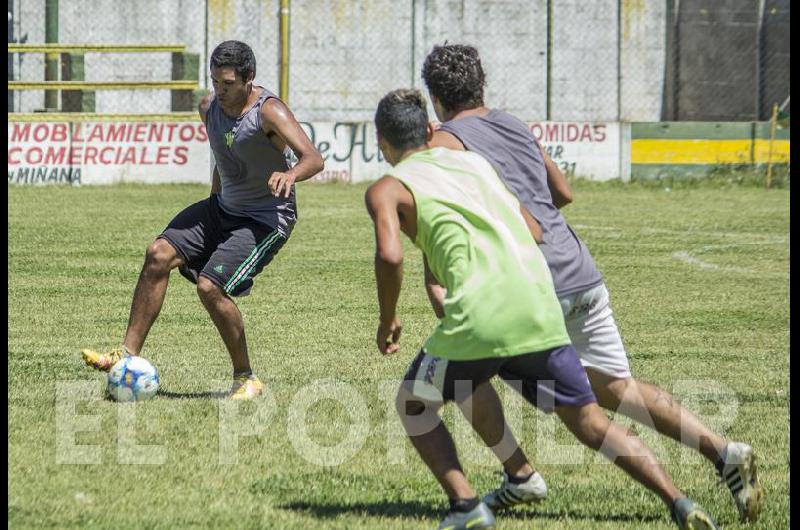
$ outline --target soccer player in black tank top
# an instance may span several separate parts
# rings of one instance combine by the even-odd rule
[[[285,104],[261,87],[254,85],[255,58],[251,48],[241,41],[226,41],[217,46],[210,57],[210,71],[215,91],[200,102],[199,111],[207,129],[212,129],[209,110],[216,112],[214,126],[226,118],[237,125],[231,130],[209,130],[209,139],[217,164],[213,172],[210,196],[181,211],[148,248],[132,301],[128,325],[121,347],[104,354],[88,349],[82,350],[83,360],[91,367],[106,371],[124,355],[139,355],[150,329],[162,308],[171,270],[179,268],[181,274],[197,285],[197,292],[224,342],[232,361],[234,378],[230,399],[251,399],[261,394],[263,385],[251,370],[242,316],[231,297],[248,295],[255,277],[274,256],[289,237],[295,218],[293,198],[294,183],[309,179],[323,169],[323,160]],[[288,147],[297,157],[298,163],[290,169],[282,154]],[[243,139],[236,130],[242,119],[250,128]],[[238,191],[227,201],[223,201],[225,186]],[[265,153],[270,156],[255,164],[252,159]],[[258,199],[248,201],[247,189],[256,194]],[[251,126],[260,122],[260,130]]]

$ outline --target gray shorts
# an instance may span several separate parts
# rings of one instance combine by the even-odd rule
[[[579,355],[584,367],[594,369],[613,377],[625,379],[632,377],[628,357],[609,302],[609,294],[605,285],[600,285],[559,299],[565,319],[565,324],[572,343]]]
[[[529,402],[545,412],[552,412],[554,407],[579,407],[596,401],[585,371],[574,348],[570,344],[544,351],[514,356],[467,361],[454,361],[432,356],[423,351],[419,352],[406,373],[403,384],[410,395],[427,402],[463,401],[471,395],[473,389],[497,375],[518,392]]]
[[[181,274],[195,284],[199,276],[204,276],[220,287],[229,296],[246,296],[253,285],[253,280],[273,258],[287,240],[278,230],[249,218],[231,215],[221,210],[216,194],[211,196],[188,207],[175,216],[159,237],[170,243],[177,251],[185,263],[179,268]]]

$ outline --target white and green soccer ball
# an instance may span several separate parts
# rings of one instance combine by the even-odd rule
[[[159,378],[156,368],[147,360],[138,356],[126,356],[113,365],[108,374],[107,392],[112,399],[119,402],[143,401],[151,398],[156,394],[159,388]]]

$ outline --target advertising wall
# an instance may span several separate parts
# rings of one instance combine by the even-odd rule
[[[119,182],[170,183],[189,182],[208,182],[209,167],[208,143],[205,128],[200,122],[8,122],[8,184],[38,185],[43,184],[111,184]]]
[[[205,127],[197,120],[187,121],[148,121],[8,122],[8,183],[18,185],[72,184],[77,185],[111,184],[120,182],[167,183],[209,183],[212,162]],[[616,123],[596,122],[535,122],[527,124],[532,132],[566,175],[602,180],[620,177],[620,125]],[[388,166],[378,148],[374,126],[371,122],[302,122],[302,126],[325,160],[325,170],[313,179],[319,181],[360,182],[379,178]]]

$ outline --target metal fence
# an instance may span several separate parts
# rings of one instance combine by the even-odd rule
[[[371,119],[375,104],[386,91],[402,86],[422,87],[421,64],[433,45],[446,41],[473,44],[480,50],[487,76],[486,104],[507,109],[524,120],[581,121],[737,120],[768,119],[773,103],[780,103],[789,95],[789,0],[722,0],[712,3],[695,0],[411,0],[403,1],[283,0],[289,7],[288,101],[301,120],[350,121]],[[244,40],[253,46],[258,62],[257,81],[278,93],[280,85],[280,0],[139,0],[130,3],[111,0],[9,0],[9,42],[87,44],[184,45],[183,60],[171,52],[86,53],[50,58],[51,72],[46,76],[46,53],[9,53],[9,80],[37,82],[47,79],[129,82],[195,80],[199,90],[208,89],[208,56],[216,44],[227,39]],[[62,91],[46,98],[44,90],[15,90],[9,98],[9,112],[31,112],[45,109],[94,111],[104,113],[162,113],[186,107],[186,97],[176,103],[174,91],[137,89],[87,91],[83,99]]]

